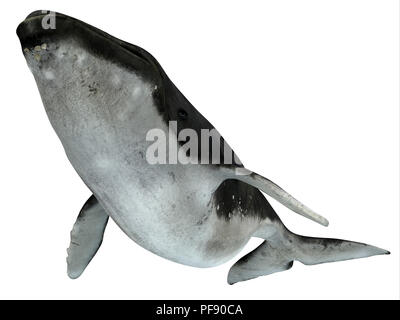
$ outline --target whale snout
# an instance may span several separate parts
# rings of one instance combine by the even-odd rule
[[[39,52],[38,47],[45,43],[48,44],[58,35],[57,32],[56,14],[45,10],[38,10],[40,11],[35,11],[28,15],[25,20],[21,22],[17,28],[16,33],[20,40],[23,51],[27,54],[27,50],[35,49]]]
[[[45,60],[49,61],[53,58],[62,59],[64,52],[58,52],[58,55],[53,54],[67,43],[69,47],[68,51],[84,51],[100,57],[104,60],[122,65],[129,69],[139,71],[142,77],[148,80],[152,80],[159,75],[151,56],[141,48],[126,43],[94,27],[74,18],[55,12],[43,10],[31,12],[18,26],[16,32],[20,40],[22,49],[30,67],[39,65],[40,69]]]
[[[68,34],[65,23],[63,23],[58,14],[50,11],[42,10],[31,12],[18,26],[16,32],[21,44],[21,48],[28,65],[35,76],[40,70],[47,67],[54,56],[54,52],[57,47],[60,39],[64,37]],[[49,78],[53,78],[50,75]]]

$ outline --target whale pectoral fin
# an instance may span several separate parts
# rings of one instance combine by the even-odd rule
[[[324,226],[328,226],[329,224],[328,220],[322,216],[316,213],[296,199],[287,192],[270,180],[260,175],[245,168],[225,167],[223,169],[231,179],[236,179],[242,181],[259,189],[293,211],[299,214]]]
[[[109,217],[97,200],[93,194],[86,202],[82,208],[79,214],[71,232],[71,240],[69,248],[67,250],[68,254],[67,261],[67,272],[69,277],[73,279],[78,278],[83,272],[96,253],[102,243],[104,231],[106,227]]]

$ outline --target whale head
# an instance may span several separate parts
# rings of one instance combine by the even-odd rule
[[[126,145],[145,140],[146,131],[160,126],[161,116],[158,101],[162,84],[159,70],[148,53],[138,47],[123,42],[81,21],[61,14],[44,11],[36,11],[29,15],[17,28],[17,34],[20,40],[23,54],[35,79],[47,114],[52,125],[69,155],[87,159],[91,155],[106,149],[109,154],[115,152],[114,147],[123,140]]]
[[[198,112],[169,79],[157,61],[148,52],[141,48],[118,39],[94,27],[76,19],[62,14],[46,11],[34,11],[17,27],[17,34],[20,40],[23,54],[35,79],[45,108],[50,121],[68,154],[85,152],[89,150],[112,149],[117,144],[127,146],[145,142],[147,133],[153,129],[167,130],[171,121],[177,124],[172,130],[176,136],[186,128],[195,132],[198,140],[197,147],[198,151],[194,158],[207,159],[207,163],[235,164],[241,166],[240,161],[211,124]],[[213,141],[222,142],[217,144],[216,151],[211,147]],[[202,130],[210,131],[214,136],[203,135]]]

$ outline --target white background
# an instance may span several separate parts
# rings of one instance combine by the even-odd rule
[[[0,298],[27,298],[218,299],[342,299],[399,298],[399,1],[249,1],[245,2],[223,1],[79,1],[36,1],[14,1],[2,10],[1,27],[1,149]],[[306,204],[329,219],[332,225],[325,228],[299,216],[271,200],[272,204],[289,229],[301,234],[349,239],[368,243],[391,250],[392,255],[306,267],[296,261],[292,270],[229,286],[226,282],[227,272],[236,259],[216,268],[198,269],[177,264],[158,257],[133,243],[110,220],[102,247],[80,279],[70,280],[66,274],[66,249],[69,244],[69,232],[82,205],[91,194],[70,165],[44,111],[35,83],[22,55],[15,29],[25,16],[36,9],[50,9],[76,17],[120,38],[143,47],[155,56],[175,83],[189,99],[222,133],[247,167],[273,180]],[[261,240],[250,241],[243,254],[258,244]]]

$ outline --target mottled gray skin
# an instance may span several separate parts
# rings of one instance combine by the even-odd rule
[[[25,52],[25,56],[36,81],[48,116],[63,145],[70,162],[105,210],[130,238],[145,248],[168,259],[191,266],[204,267],[216,266],[229,260],[240,251],[261,223],[255,215],[243,220],[236,214],[228,221],[218,218],[216,212],[217,208],[212,201],[212,194],[226,178],[226,173],[211,165],[156,164],[151,166],[146,159],[146,150],[154,142],[146,140],[146,133],[153,128],[160,128],[168,135],[168,128],[158,111],[153,98],[154,85],[143,80],[140,76],[117,65],[88,53],[72,39],[46,45],[46,50]],[[40,55],[39,62],[34,56]]]
[[[156,98],[159,84],[146,77],[140,68],[134,70],[126,68],[117,60],[107,59],[86,49],[78,35],[73,35],[39,42],[25,46],[25,41],[21,40],[24,55],[37,83],[44,106],[50,121],[62,143],[68,158],[78,174],[93,193],[93,198],[83,209],[71,233],[71,241],[68,260],[68,274],[73,278],[78,277],[95,254],[101,243],[108,216],[136,243],[158,255],[176,262],[197,267],[210,267],[219,265],[233,258],[253,236],[268,239],[261,246],[234,265],[230,271],[228,281],[232,283],[279,271],[289,269],[295,259],[307,264],[349,259],[387,253],[387,251],[372,246],[339,240],[300,237],[288,231],[260,192],[246,183],[251,183],[250,178],[235,177],[230,169],[218,165],[176,164],[162,164],[150,165],[146,159],[146,151],[153,141],[146,141],[146,132],[157,127],[168,134],[168,126],[160,111],[159,102]],[[240,196],[251,195],[245,199],[233,199],[231,204],[221,203],[221,197],[230,198],[226,194],[226,189],[218,189],[226,179],[238,179],[236,186]],[[283,200],[295,207],[295,199],[287,197]],[[256,198],[257,206],[252,203],[252,194]],[[278,187],[273,190],[273,195],[281,191]],[[19,35],[21,39],[24,29],[20,28]],[[232,211],[220,213],[228,207]],[[39,15],[27,19],[39,19]],[[133,55],[131,59],[140,59]],[[300,211],[307,211],[301,206]]]

